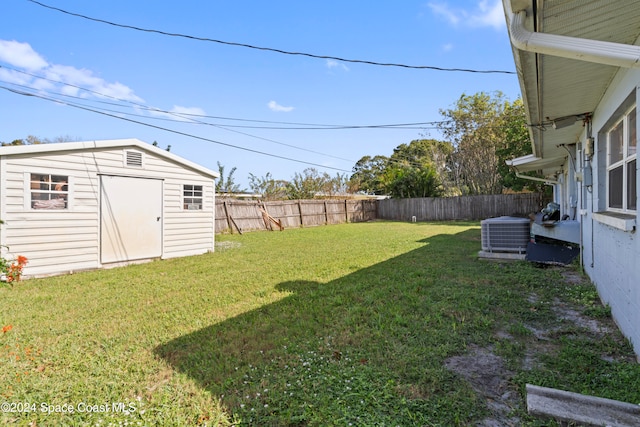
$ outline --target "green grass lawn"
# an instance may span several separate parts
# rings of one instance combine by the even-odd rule
[[[480,391],[476,381],[449,367],[456,358],[490,352],[505,373],[500,392],[505,402],[498,415],[525,425],[549,425],[526,415],[524,386],[531,383],[640,404],[640,371],[629,344],[618,333],[590,283],[567,281],[561,268],[541,268],[526,262],[502,263],[478,260],[480,233],[479,223],[417,223],[378,222],[218,236],[218,250],[211,254],[17,283],[0,291],[0,401],[12,403],[0,416],[0,425],[93,425],[424,426],[470,425],[496,414],[489,403],[495,391]],[[612,328],[605,334],[567,320],[566,311]]]

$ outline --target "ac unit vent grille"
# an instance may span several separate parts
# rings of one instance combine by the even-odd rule
[[[482,250],[486,252],[507,252],[524,253],[530,238],[530,220],[525,218],[520,218],[504,216],[503,217],[493,218],[481,221],[481,230]]]
[[[142,152],[134,151],[126,151],[126,166],[129,167],[134,167],[141,168],[143,165],[143,154]]]

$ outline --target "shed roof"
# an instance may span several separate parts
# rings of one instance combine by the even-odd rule
[[[639,66],[640,9],[636,0],[503,0],[516,67],[527,114],[534,158],[539,159],[554,159],[566,157],[567,153],[562,146],[577,143],[583,129],[583,118],[595,111],[614,78],[621,68]],[[554,161],[541,169],[547,174],[552,174],[558,162]],[[572,117],[575,121],[564,121],[562,126],[553,126],[554,120]]]
[[[133,138],[131,139],[105,140],[57,143],[7,146],[0,147],[0,157],[7,156],[28,154],[51,153],[55,152],[92,150],[133,147],[167,159],[192,169],[212,178],[219,178],[219,173],[192,162],[172,153],[149,144],[137,139]]]

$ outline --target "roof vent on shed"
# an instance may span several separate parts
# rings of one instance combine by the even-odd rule
[[[143,153],[138,151],[126,150],[125,153],[125,165],[128,167],[135,167],[139,168],[143,167]]]

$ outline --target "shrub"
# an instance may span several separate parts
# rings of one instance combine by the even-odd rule
[[[22,274],[24,266],[29,262],[26,256],[18,255],[15,260],[10,260],[0,256],[0,275],[2,280],[11,283],[20,281]]]

